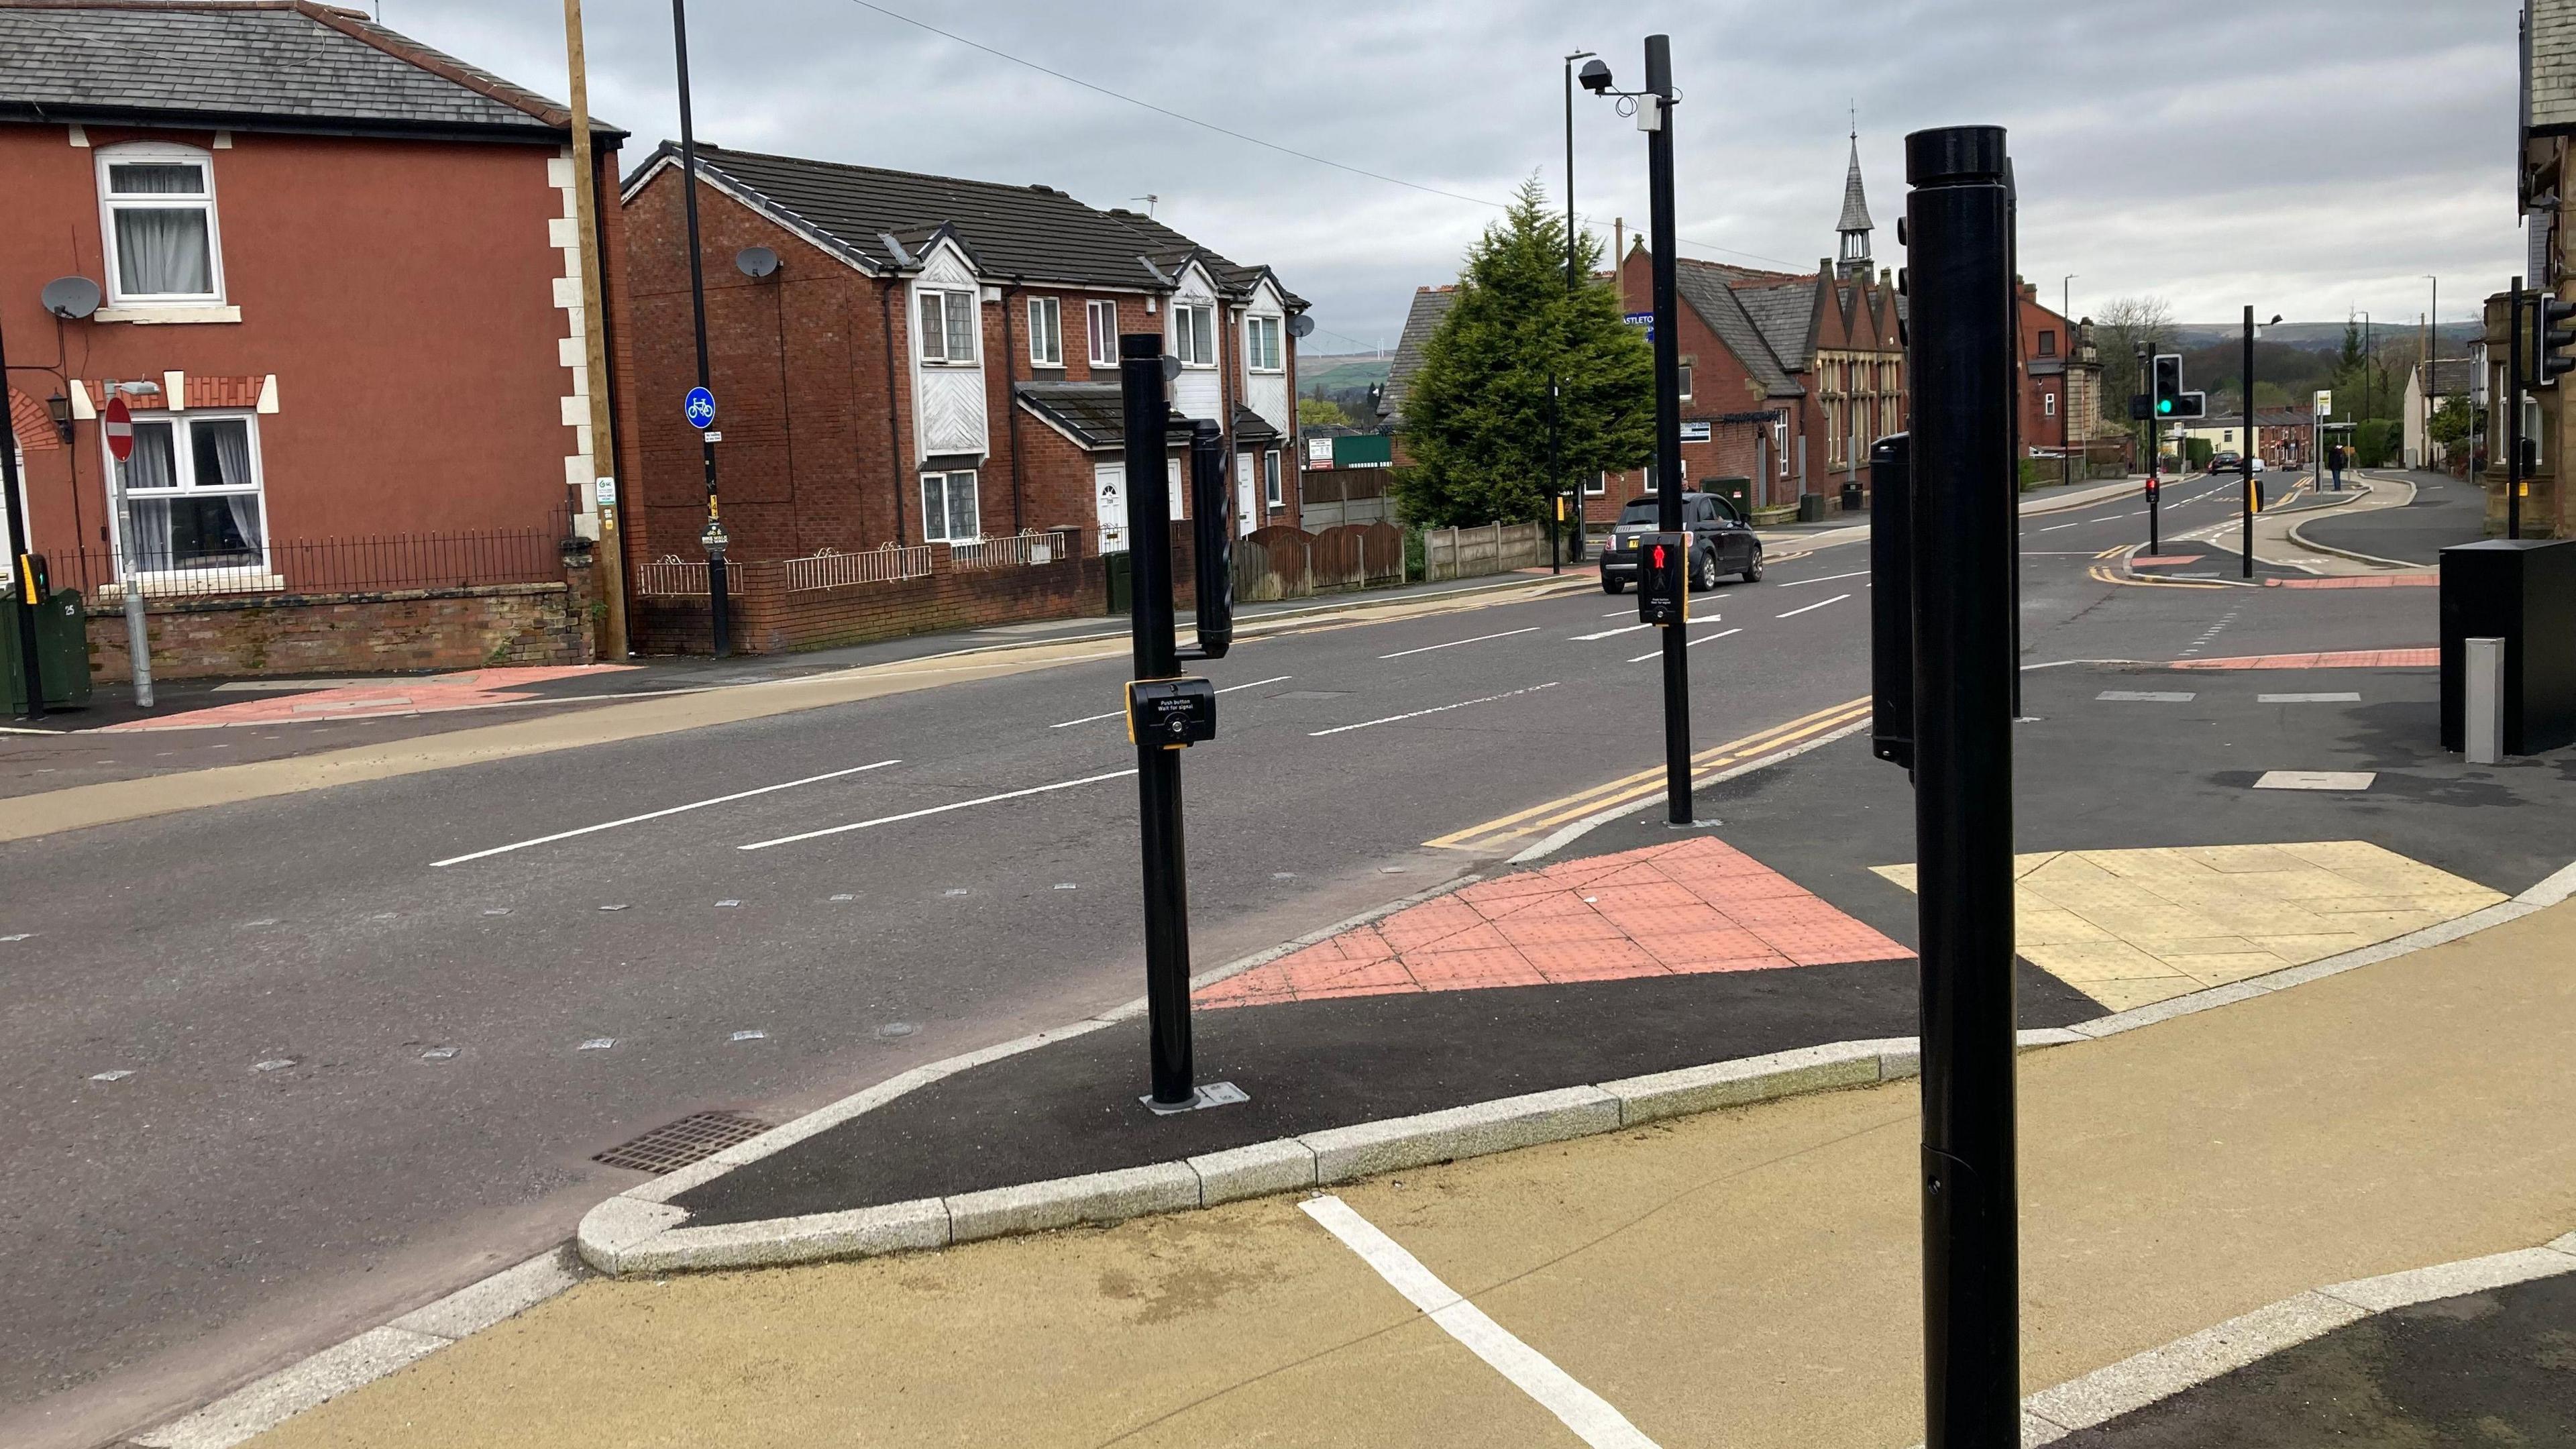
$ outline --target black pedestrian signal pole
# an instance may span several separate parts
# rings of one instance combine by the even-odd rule
[[[2018,1276],[2016,1186],[2013,838],[2011,736],[2017,661],[2012,654],[2015,529],[2006,521],[2015,483],[2011,204],[2004,130],[1973,126],[1927,130],[1907,137],[1911,431],[1914,750],[1919,887],[1927,1449],[1983,1449],[2019,1443]]]
[[[672,0],[682,158],[685,221],[690,275],[698,387],[711,390],[709,355],[697,192],[697,182],[686,35],[685,0]],[[700,538],[708,554],[711,628],[715,656],[730,656],[728,583],[725,556],[728,540],[721,522],[714,440],[701,430],[702,462],[707,521]]]
[[[1189,947],[1180,754],[1157,739],[1135,739],[1138,772],[1152,1106],[1179,1108],[1192,1102],[1194,1070],[1189,1015]],[[1132,558],[1131,665],[1137,682],[1175,679],[1181,675],[1174,635],[1171,504],[1167,467],[1167,385],[1160,334],[1137,334],[1120,337],[1125,459]]]
[[[1668,35],[1649,35],[1644,41],[1645,92],[1636,98],[1640,124],[1648,133],[1656,399],[1656,466],[1659,532],[1669,535],[1683,532],[1683,469],[1679,441],[1679,361],[1676,310],[1676,232],[1672,122],[1673,94]],[[1686,626],[1678,621],[1662,629],[1662,659],[1668,820],[1677,826],[1693,820]],[[1687,548],[1680,567],[1690,568]]]
[[[2262,505],[2254,465],[2256,457],[2257,413],[2254,401],[2254,351],[2255,331],[2254,308],[2247,304],[2243,312],[2242,368],[2244,429],[2243,449],[2240,458],[2243,487],[2241,542],[2243,547],[2242,578],[2250,580],[2254,575],[2254,521]]]
[[[2507,539],[2519,539],[2519,501],[2523,482],[2524,346],[2523,316],[2525,304],[2523,277],[2513,277],[2509,294],[2509,320],[2507,409],[2508,413],[2508,480],[2506,510]]]

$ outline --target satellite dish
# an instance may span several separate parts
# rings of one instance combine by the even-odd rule
[[[755,279],[768,277],[780,268],[780,259],[775,251],[767,247],[755,246],[740,250],[735,258],[737,267],[742,273]]]
[[[41,305],[51,314],[63,320],[78,320],[88,318],[101,305],[102,295],[99,285],[85,276],[73,275],[59,278],[46,284],[40,294]]]
[[[1314,331],[1315,325],[1310,315],[1303,313],[1294,314],[1288,321],[1287,330],[1291,336],[1302,339]]]

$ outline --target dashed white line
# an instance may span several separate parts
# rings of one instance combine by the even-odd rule
[[[753,851],[910,820],[972,807],[1047,793],[1134,775],[1138,770],[1130,768],[1081,778],[995,794],[968,800],[737,846],[738,850]]]
[[[1816,583],[1866,576],[1870,570],[1860,570],[1816,578],[1804,579],[1774,584],[1776,588],[1796,587]]]
[[[1685,648],[1696,647],[1701,644],[1741,633],[1742,629],[1738,627],[1725,630],[1691,639],[1686,643]],[[1649,653],[1631,657],[1627,662],[1640,662],[1661,657],[1661,648]]]
[[[2057,531],[2078,526],[2085,520],[2077,522],[2044,527],[2035,531],[2040,532]]]
[[[432,868],[445,867],[632,824],[655,819],[899,764],[900,760],[889,759],[862,766],[840,770],[601,823],[433,862]]]
[[[1656,1449],[1656,1445],[1611,1405],[1449,1287],[1411,1254],[1336,1196],[1324,1195],[1299,1203],[1300,1209],[1357,1255],[1380,1277],[1442,1329],[1548,1411],[1593,1449]]]
[[[1780,614],[1777,618],[1783,619],[1825,607],[1852,597],[1849,593],[1838,596]]]
[[[1048,727],[1052,729],[1059,729],[1081,724],[1122,717],[1126,711],[1120,709],[1057,723]],[[1217,695],[1290,680],[1294,676],[1278,676],[1225,687],[1215,691]]]
[[[1538,631],[1541,626],[1530,626],[1524,628],[1461,639],[1377,656],[1382,661],[1469,644]]]
[[[1611,637],[1655,626],[1651,624],[1641,622],[1578,636],[1570,636],[1570,642],[1588,642]]]
[[[1533,693],[1556,687],[1559,682],[1550,682],[1545,684],[1363,722],[1310,732],[1310,737],[1321,737],[1373,727],[1379,725],[1398,722]]]

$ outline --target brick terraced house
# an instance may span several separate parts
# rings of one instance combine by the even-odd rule
[[[172,676],[586,662],[590,654],[589,486],[593,472],[567,112],[550,101],[343,9],[301,0],[0,0],[0,165],[10,204],[0,235],[0,320],[11,345],[8,406],[24,469],[24,519],[53,584],[90,594],[93,672],[121,680],[125,634],[116,606],[129,582],[147,596],[158,672]],[[111,474],[102,418],[115,387],[133,413],[133,454]],[[597,127],[596,195],[614,194],[618,132]]]
[[[1093,559],[1127,548],[1117,353],[1121,333],[1160,332],[1180,369],[1171,387],[1176,441],[1200,418],[1224,429],[1239,529],[1296,525],[1294,320],[1306,306],[1264,267],[1238,264],[1138,212],[1093,208],[1050,186],[964,180],[699,145],[699,203],[722,516],[749,589],[834,579],[892,584],[970,566]],[[629,176],[623,188],[636,358],[629,533],[648,590],[674,600],[702,593],[704,498],[698,439],[678,404],[696,378],[679,148],[667,142]],[[785,648],[1013,615],[920,582],[915,605],[891,603],[883,590],[843,612],[757,603],[743,647]],[[696,623],[669,607],[648,606],[647,647],[690,647]],[[1070,609],[1074,591],[1037,590],[1022,602],[1028,610]]]

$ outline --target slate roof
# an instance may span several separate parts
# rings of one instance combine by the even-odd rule
[[[1804,389],[1791,374],[1795,369],[1779,354],[1747,305],[1748,295],[1760,300],[1774,313],[1771,294],[1801,290],[1794,284],[1738,290],[1734,283],[1744,273],[1738,268],[1683,260],[1676,267],[1676,291],[1739,360],[1768,396],[1802,396]],[[1812,305],[1813,279],[1806,279],[1804,293]],[[1803,353],[1804,317],[1798,325]]]
[[[1815,312],[1815,278],[1802,277],[1770,285],[1736,284],[1732,290],[1784,369],[1793,373],[1807,370],[1812,353]]]
[[[1845,195],[1840,219],[1837,224],[1837,231],[1844,233],[1871,231],[1872,223],[1867,210],[1862,176],[1855,135],[1852,140],[1851,153],[1847,174]]]
[[[908,268],[944,226],[961,242],[985,277],[1163,290],[1193,256],[1203,263],[1222,294],[1245,296],[1268,269],[1235,263],[1155,220],[1123,209],[1098,210],[1046,185],[997,183],[734,150],[700,143],[695,150],[702,173],[819,236],[844,255],[872,269]],[[666,140],[626,181],[629,194],[666,160],[675,164],[679,148]],[[1307,304],[1281,287],[1283,300],[1294,311]]]
[[[1377,409],[1379,419],[1400,424],[1402,398],[1412,376],[1420,369],[1428,341],[1457,301],[1458,289],[1454,286],[1417,287]]]
[[[1109,451],[1124,448],[1123,402],[1119,382],[1022,382],[1013,387],[1021,406],[1068,432],[1085,451]],[[1167,437],[1175,447],[1186,441],[1192,422],[1173,408],[1167,415]]]
[[[2474,359],[2444,357],[2434,360],[2430,365],[2434,370],[2433,386],[2429,394],[2437,398],[2471,394],[2478,381]],[[2414,370],[2419,389],[2423,386],[2426,363],[2418,362]]]
[[[485,136],[543,141],[569,128],[565,107],[366,19],[362,13],[302,0],[0,0],[0,116],[26,120],[212,124],[227,128]],[[606,140],[625,135],[594,120],[595,134]]]

